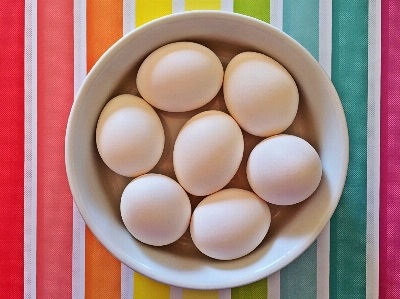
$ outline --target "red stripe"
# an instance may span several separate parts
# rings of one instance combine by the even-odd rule
[[[73,55],[73,1],[66,1],[38,0],[37,44],[38,50],[37,64],[38,74],[37,82],[38,86],[38,129],[37,200],[37,298],[71,298],[72,292],[72,214],[73,202],[66,176],[64,157],[64,145],[65,131],[69,113],[74,98]]]
[[[382,37],[381,60],[382,65],[381,84],[381,161],[380,214],[380,257],[379,282],[380,286],[379,295],[380,298],[398,298],[400,287],[400,275],[397,275],[400,267],[400,219],[399,215],[400,207],[400,107],[400,29],[398,25],[400,24],[400,2],[397,0],[390,0],[388,1],[382,1]]]
[[[0,293],[3,298],[23,298],[23,231],[24,197],[23,193],[24,185],[24,1],[19,0],[0,3],[0,93],[1,101],[0,134],[0,196],[1,200],[0,211],[0,271],[1,275],[0,284]]]

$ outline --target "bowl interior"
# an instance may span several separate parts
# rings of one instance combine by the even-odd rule
[[[72,193],[83,218],[93,233],[110,252],[129,267],[149,277],[168,284],[187,288],[208,289],[232,287],[249,283],[265,277],[286,266],[311,245],[332,215],[340,198],[347,172],[348,154],[348,139],[346,122],[341,104],[333,85],[320,66],[304,48],[282,32],[260,21],[236,14],[219,12],[191,12],[174,15],[156,20],[133,31],[118,42],[105,53],[88,75],[74,103],[68,124],[66,139],[66,159],[67,173]],[[320,185],[314,194],[302,203],[291,206],[271,206],[272,220],[270,230],[262,243],[255,251],[240,259],[229,261],[220,261],[209,258],[198,251],[193,244],[188,231],[176,242],[167,246],[159,247],[147,246],[134,239],[124,227],[119,210],[120,197],[124,188],[132,180],[113,173],[101,160],[95,145],[95,129],[98,117],[106,102],[116,95],[127,93],[138,95],[135,80],[137,70],[146,56],[159,47],[175,41],[193,41],[205,45],[215,52],[225,66],[237,54],[244,51],[256,51],[270,56],[285,66],[295,79],[300,93],[300,102],[298,114],[286,133],[300,136],[312,144],[320,155],[323,167],[323,177]],[[159,162],[151,172],[163,173],[175,178],[172,167],[172,150],[174,141],[180,129],[189,118],[200,111],[215,109],[227,112],[223,99],[222,90],[207,106],[185,113],[170,113],[157,110],[164,126],[166,141],[164,152]],[[238,172],[227,187],[250,189],[245,174],[245,167],[250,150],[262,139],[244,132],[246,148],[243,160]],[[193,208],[203,198],[191,196]]]

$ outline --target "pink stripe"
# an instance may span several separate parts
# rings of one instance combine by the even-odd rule
[[[400,287],[400,276],[398,270],[400,267],[400,217],[399,217],[400,205],[400,103],[400,1],[396,0],[391,0],[387,1],[382,1],[382,47],[381,56],[382,69],[381,86],[381,152],[380,225],[380,276],[379,280],[380,288],[379,292],[380,298],[398,298]]]
[[[38,72],[38,132],[37,199],[37,298],[72,298],[72,213],[73,209],[72,200],[65,172],[64,155],[64,140],[67,121],[74,94],[73,57],[73,1],[66,1],[38,0],[37,44],[38,50],[37,64]]]

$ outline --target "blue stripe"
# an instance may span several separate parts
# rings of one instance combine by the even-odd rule
[[[295,39],[300,43],[312,54],[315,59],[319,60],[319,0],[305,0],[301,1],[293,0],[284,0],[283,5],[283,31],[285,32]]]
[[[317,277],[316,272],[317,268],[316,264],[317,244],[315,241],[301,256],[289,265],[280,271],[280,280],[281,284],[280,289],[280,294],[281,298],[288,299],[292,298],[295,299],[300,299],[316,298],[317,290]]]
[[[332,13],[332,79],[343,105],[348,126],[350,145],[348,173],[345,186],[337,208],[331,220],[330,231],[330,298],[366,298],[366,246],[367,158],[368,82],[368,1],[356,1],[338,0],[333,2]]]
[[[284,0],[283,5],[283,31],[288,34],[300,43],[318,60],[319,56],[319,0],[305,0],[301,1],[291,0]],[[308,298],[316,298],[317,290],[317,245],[315,241],[299,258],[285,268],[281,270],[280,285],[281,298],[289,299]]]

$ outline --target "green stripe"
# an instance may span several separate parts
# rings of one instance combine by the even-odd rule
[[[283,2],[283,31],[288,34],[300,43],[318,60],[319,56],[319,0],[305,0],[301,1],[291,0],[287,0]],[[281,270],[280,285],[281,298],[295,299],[300,298],[316,298],[317,290],[317,245],[315,241],[299,258],[285,268]]]
[[[251,284],[240,287],[234,288],[232,288],[231,293],[231,299],[265,299],[267,298],[268,290],[268,286],[267,279],[263,279],[261,280]]]
[[[268,23],[270,22],[270,1],[268,0],[234,0],[233,8],[234,12],[235,12],[253,17],[259,19]]]
[[[270,22],[270,0],[234,0],[233,7],[234,12],[250,16],[259,19],[268,23]],[[239,287],[233,288],[231,290],[231,299],[267,299],[268,295],[268,279],[263,279],[254,283]]]
[[[341,199],[330,224],[331,251],[330,260],[330,298],[365,298],[366,288],[366,197],[367,171],[367,118],[368,54],[368,0],[358,1],[337,0],[333,1],[332,14],[333,19],[332,46],[332,80],[342,101],[348,124],[350,143],[350,156],[347,180]]]

